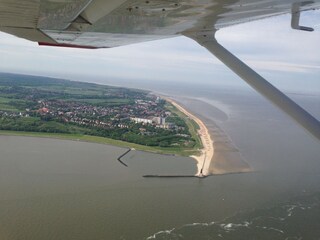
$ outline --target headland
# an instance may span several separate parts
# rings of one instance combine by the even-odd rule
[[[188,111],[176,102],[170,98],[166,98],[166,101],[170,102],[173,106],[174,106],[181,112],[194,121],[200,127],[197,131],[202,143],[202,149],[198,149],[200,150],[200,155],[191,155],[190,157],[194,158],[197,162],[197,171],[196,176],[206,176],[211,173],[209,172],[211,161],[213,157],[214,153],[213,141],[205,124],[197,117],[193,114]]]
[[[13,135],[57,138],[102,143],[156,153],[185,156],[190,156],[197,161],[197,170],[195,176],[201,177],[213,174],[248,171],[248,167],[234,151],[212,133],[212,129],[191,110],[188,110],[170,97],[165,97],[142,90],[116,87],[72,81],[10,74],[0,78],[0,135]]]

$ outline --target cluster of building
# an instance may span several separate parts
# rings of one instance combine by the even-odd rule
[[[12,118],[17,117],[29,117],[29,114],[25,112],[16,112],[6,111],[0,110],[0,116],[3,117],[8,117]]]
[[[171,130],[176,129],[176,125],[170,122],[166,122],[166,118],[172,114],[161,105],[161,100],[158,96],[157,98],[141,99],[135,100],[134,103],[104,107],[105,106],[97,106],[85,102],[73,101],[51,100],[39,100],[38,103],[39,108],[35,110],[26,109],[27,114],[32,113],[36,113],[41,116],[53,119],[58,119],[61,121],[69,123],[73,123],[85,126],[90,126],[106,128],[129,128],[132,123],[147,125],[151,125],[157,128],[169,129]]]
[[[175,129],[176,127],[176,125],[174,123],[166,122],[166,118],[164,117],[154,117],[144,118],[134,117],[130,120],[136,123],[141,123],[144,125],[154,125],[157,127],[163,128],[166,129]],[[166,112],[166,114],[171,115],[171,113],[170,112]]]
[[[68,99],[64,100],[58,99],[40,99],[37,97],[32,95],[30,100],[34,100],[36,104],[22,112],[13,112],[0,110],[0,116],[7,117],[20,117],[39,116],[44,120],[57,120],[61,122],[77,124],[83,126],[90,126],[102,128],[130,128],[134,124],[138,124],[143,125],[140,132],[145,134],[145,126],[147,125],[155,128],[159,128],[171,130],[179,130],[177,126],[173,123],[165,121],[171,114],[171,112],[166,110],[164,106],[165,101],[159,97],[150,95],[137,95],[130,99],[126,103],[112,104],[108,104],[108,99],[99,101],[94,104],[92,99],[80,99],[76,100]],[[112,96],[118,99],[124,99],[116,96]]]

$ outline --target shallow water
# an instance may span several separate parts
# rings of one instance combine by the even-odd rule
[[[193,89],[194,102],[181,93],[179,101],[188,101],[186,105],[195,113],[201,115],[208,124],[213,120],[218,124],[243,157],[256,171],[248,174],[234,174],[209,177],[205,179],[146,179],[141,175],[150,174],[193,174],[196,170],[195,162],[190,158],[167,156],[135,151],[131,152],[123,158],[129,167],[124,166],[115,159],[127,149],[98,144],[52,139],[0,136],[0,239],[220,239],[314,239],[320,239],[319,227],[320,217],[319,211],[320,153],[319,143],[313,139],[283,115],[262,99],[251,93],[241,92],[234,93],[219,91],[215,94],[210,91]],[[316,97],[294,96],[319,116],[320,108]],[[209,111],[210,105],[215,106]]]

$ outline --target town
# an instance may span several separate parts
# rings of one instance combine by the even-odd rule
[[[132,123],[152,126],[156,128],[162,128],[172,130],[182,130],[186,129],[171,122],[166,122],[167,117],[171,116],[171,112],[166,110],[163,106],[165,101],[159,97],[149,95],[147,100],[140,100],[142,99],[135,100],[133,104],[125,104],[118,106],[111,106],[107,107],[103,106],[97,106],[83,102],[72,101],[70,102],[59,100],[38,100],[39,109],[35,110],[31,110],[27,108],[24,114],[20,112],[18,115],[21,116],[40,115],[43,119],[50,120],[55,119],[61,122],[78,124],[84,126],[89,126],[112,129],[117,128],[131,128]],[[141,134],[146,132],[145,128],[140,128]]]
[[[187,124],[175,113],[169,110],[169,103],[160,97],[146,91],[105,86],[76,82],[66,81],[61,83],[62,87],[57,89],[57,82],[54,88],[48,83],[39,83],[32,86],[26,86],[24,82],[16,82],[0,81],[0,129],[5,130],[26,131],[60,133],[79,133],[104,137],[151,146],[169,147],[176,146],[192,147],[195,143],[189,132]]]

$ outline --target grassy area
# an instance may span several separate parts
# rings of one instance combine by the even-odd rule
[[[168,108],[172,108],[174,117],[172,119],[168,118],[168,122],[176,124],[177,129],[171,132],[165,129],[157,128],[153,126],[132,125],[128,121],[129,116],[135,116],[132,114],[141,114],[139,109],[134,106],[136,99],[148,101],[151,99],[147,92],[142,90],[121,88],[94,84],[41,77],[6,74],[0,74],[0,109],[11,113],[1,113],[0,122],[0,134],[41,137],[49,137],[94,142],[134,148],[140,150],[161,153],[181,155],[187,155],[196,154],[201,146],[200,140],[197,134],[197,125],[191,120],[177,109],[169,105]],[[64,112],[73,112],[80,113],[80,118],[87,118],[95,120],[102,117],[103,121],[107,121],[111,128],[99,128],[98,124],[86,124],[82,122],[84,125],[68,122],[75,116],[67,117],[63,116]],[[117,111],[111,111],[108,116],[96,114],[96,110],[92,111],[92,106],[112,108]],[[122,119],[118,116],[118,112],[125,103],[132,113],[124,115],[128,117]],[[156,105],[149,106],[152,111],[164,111],[162,103]],[[38,113],[34,111],[45,106],[51,111],[48,114]],[[130,124],[130,129],[119,127],[119,123]],[[81,104],[67,103],[69,101],[73,101],[81,102]],[[51,101],[56,99],[60,100],[59,102]],[[79,110],[78,105],[84,108]],[[21,112],[21,117],[16,112]],[[116,140],[114,139],[121,139],[125,141]],[[27,108],[32,110],[26,111]],[[61,109],[62,113],[58,113]]]
[[[24,100],[13,98],[0,97],[0,104],[7,104],[11,102],[15,102],[13,101],[18,102],[24,102]]]
[[[0,97],[0,103],[7,103],[11,101],[12,99],[7,98],[3,97]]]
[[[18,111],[18,109],[16,107],[12,106],[9,104],[11,100],[12,101],[16,99],[4,98],[6,97],[0,97],[0,110],[7,111]]]
[[[95,136],[86,135],[78,134],[70,134],[52,133],[34,132],[14,131],[10,131],[0,130],[0,135],[15,136],[41,137],[48,138],[60,139],[69,140],[89,142],[95,143],[112,145],[120,147],[133,148],[137,150],[157,153],[164,154],[172,154],[182,156],[189,156],[197,153],[196,149],[192,150],[188,150],[179,148],[169,148],[153,147],[145,146],[127,142],[106,138]]]
[[[6,111],[17,112],[25,109],[16,106],[22,105],[26,102],[25,100],[13,98],[0,97],[0,110]]]
[[[17,112],[20,111],[16,108],[12,106],[5,104],[0,103],[0,110],[13,112]]]
[[[197,132],[198,128],[199,130],[200,128],[197,123],[193,120],[191,119],[183,113],[179,111],[176,107],[171,104],[167,102],[165,107],[174,114],[175,114],[181,118],[185,121],[189,129],[189,131],[193,139],[195,139],[196,143],[194,147],[191,151],[197,151],[195,150],[200,149],[203,147],[202,144],[201,140]]]
[[[99,106],[118,105],[120,105],[129,104],[131,100],[130,99],[118,98],[108,98],[100,99],[102,98],[93,99],[89,99],[83,98],[85,99],[80,99],[70,98],[72,99],[68,99],[68,101],[73,101],[87,103],[91,104],[95,104]]]

